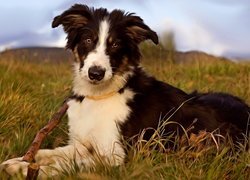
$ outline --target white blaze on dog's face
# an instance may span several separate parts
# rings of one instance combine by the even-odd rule
[[[83,78],[91,83],[96,84],[104,82],[102,81],[107,81],[111,79],[112,75],[112,68],[110,62],[110,58],[108,54],[106,52],[107,47],[106,44],[108,36],[109,30],[109,23],[107,19],[100,21],[99,27],[98,40],[94,49],[87,54],[84,60],[84,64],[80,67],[79,72]],[[88,38],[84,40],[85,42],[86,40],[88,44],[94,43],[92,38]]]
[[[51,27],[56,27],[62,24],[66,33],[68,34],[67,48],[72,50],[74,52],[76,59],[75,67],[74,92],[80,95],[90,95],[103,94],[115,91],[119,91],[126,83],[128,77],[133,74],[133,70],[139,65],[140,53],[138,46],[139,43],[147,39],[151,39],[154,43],[158,44],[158,38],[155,32],[150,29],[143,21],[140,17],[118,10],[110,12],[103,8],[95,9],[82,5],[76,4],[62,14],[54,19]]]

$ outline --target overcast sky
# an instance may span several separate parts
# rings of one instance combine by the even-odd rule
[[[177,49],[181,51],[196,50],[204,51],[216,55],[224,55],[228,57],[250,57],[250,0],[158,0],[80,0],[21,0],[1,0],[0,11],[0,50],[16,47],[39,46],[56,46],[63,47],[65,44],[65,35],[62,30],[62,28],[52,29],[51,24],[54,16],[58,15],[75,3],[82,3],[96,7],[104,7],[110,10],[116,8],[123,9],[130,12],[135,12],[144,19],[146,23],[159,34],[165,31],[171,31],[174,33],[177,46]]]

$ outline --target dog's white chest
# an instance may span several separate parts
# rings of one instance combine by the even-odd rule
[[[118,93],[111,97],[105,99],[99,100],[94,100],[86,98],[80,103],[74,100],[69,101],[68,117],[69,119],[69,132],[71,142],[79,142],[85,144],[91,144],[98,148],[98,150],[105,154],[108,153],[108,154],[121,148],[119,144],[119,130],[118,124],[124,122],[127,118],[130,112],[130,110],[127,104],[127,101],[132,98],[134,94],[130,90],[125,90],[123,94],[118,94]]]

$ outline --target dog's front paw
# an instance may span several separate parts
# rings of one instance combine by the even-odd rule
[[[5,161],[1,164],[0,165],[0,172],[4,172],[12,176],[16,174],[20,173],[25,176],[27,175],[28,165],[29,163],[26,162],[22,160],[22,157],[18,157],[20,158],[16,158],[10,159],[6,161]]]

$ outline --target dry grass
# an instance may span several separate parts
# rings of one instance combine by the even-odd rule
[[[198,135],[192,135],[189,139],[181,138],[176,140],[176,151],[167,150],[161,144],[165,142],[156,134],[154,138],[147,142],[142,141],[138,142],[137,146],[130,150],[127,163],[118,167],[113,167],[107,164],[99,163],[95,168],[88,170],[79,170],[76,166],[74,170],[63,173],[62,179],[74,179],[78,178],[83,179],[248,179],[250,175],[250,154],[242,149],[242,151],[233,151],[230,146],[226,146],[216,143],[216,135],[202,132]],[[42,127],[64,99],[70,93],[71,85],[71,66],[68,64],[54,64],[19,61],[9,61],[3,58],[0,63],[0,162],[10,158],[23,155],[27,149],[37,131]],[[231,93],[240,97],[250,104],[250,63],[238,64],[227,62],[223,62],[203,63],[199,61],[189,64],[182,65],[169,63],[158,59],[154,59],[147,58],[143,63],[146,69],[160,79],[184,90],[188,92],[198,89],[203,92],[212,91],[221,91]],[[67,140],[67,128],[66,119],[46,140],[43,147],[49,148],[64,145]],[[0,179],[4,177],[0,174]]]

